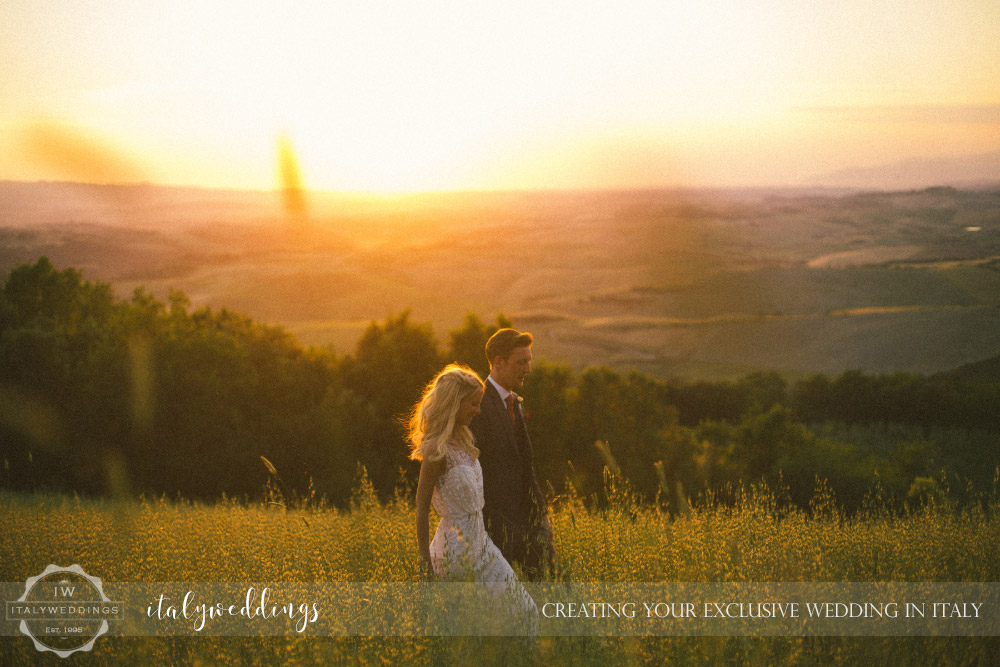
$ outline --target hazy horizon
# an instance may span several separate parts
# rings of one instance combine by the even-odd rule
[[[892,193],[946,187],[968,190],[1000,188],[1000,172],[984,172],[980,177],[975,174],[936,178],[922,175],[910,180],[899,180],[895,182],[880,173],[892,170],[895,165],[881,165],[869,168],[846,169],[831,173],[824,181],[796,183],[778,182],[758,185],[718,184],[610,185],[549,187],[541,186],[461,188],[385,191],[373,190],[345,190],[304,186],[301,191],[312,195],[353,197],[391,200],[426,195],[501,194],[533,193],[644,192],[780,192],[799,193],[812,191],[835,193],[877,192]],[[258,186],[222,185],[160,182],[148,180],[122,181],[77,180],[65,178],[0,178],[0,183],[31,185],[55,185],[136,188],[146,187],[181,190],[273,194],[280,194],[284,188],[280,183]],[[867,185],[863,180],[843,182],[855,173],[873,173]],[[963,158],[989,157],[1000,161],[1000,152],[980,155],[959,156]]]

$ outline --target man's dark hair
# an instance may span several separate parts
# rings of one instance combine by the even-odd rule
[[[511,328],[503,328],[498,331],[487,341],[485,350],[487,359],[492,366],[494,359],[499,358],[506,360],[514,350],[520,347],[527,347],[531,345],[533,341],[533,336],[529,333],[523,333]]]

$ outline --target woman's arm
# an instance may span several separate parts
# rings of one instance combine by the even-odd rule
[[[416,534],[419,553],[428,574],[433,574],[429,548],[429,513],[434,486],[445,468],[445,460],[443,458],[436,461],[422,460],[416,494]]]

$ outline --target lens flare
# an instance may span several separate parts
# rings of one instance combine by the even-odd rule
[[[290,218],[300,221],[306,217],[307,211],[305,193],[300,168],[290,138],[282,135],[278,140],[278,167],[285,211]]]
[[[85,131],[49,121],[37,121],[25,127],[20,143],[24,158],[45,168],[60,178],[75,181],[101,184],[139,182],[144,180],[143,171],[132,161],[122,156],[123,151]]]

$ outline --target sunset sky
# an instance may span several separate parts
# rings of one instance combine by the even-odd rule
[[[276,187],[278,146],[293,146],[307,188],[378,191],[519,188],[798,185],[839,169],[872,167],[907,160],[1000,152],[1000,3],[995,0],[805,0],[600,2],[596,1],[412,2],[217,2],[169,0],[71,2],[6,0],[0,5],[0,179],[159,183],[250,188]]]

